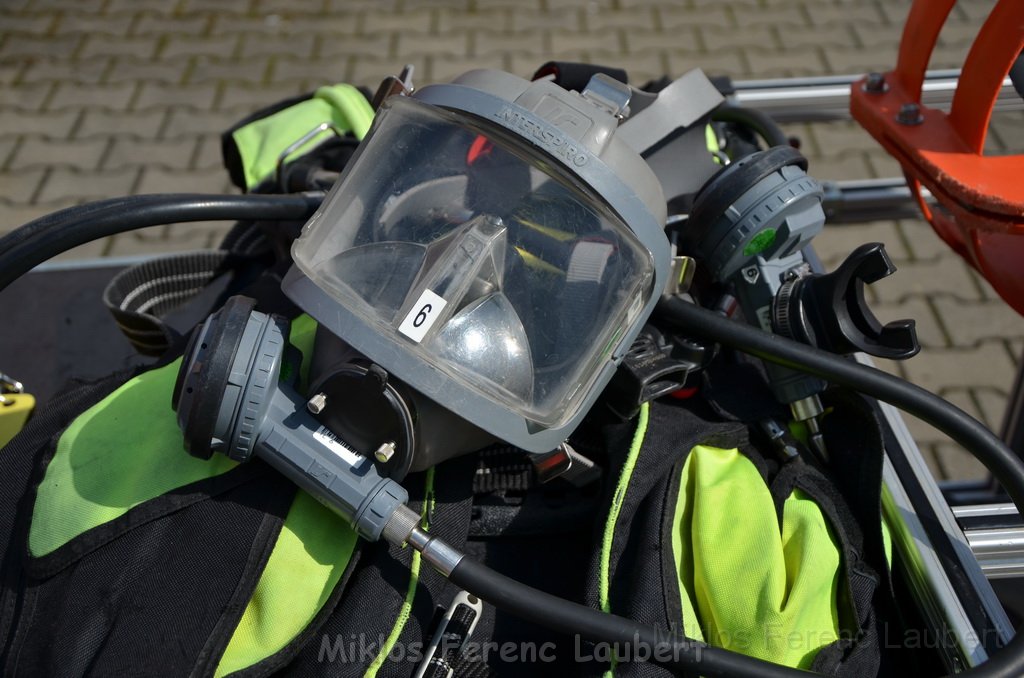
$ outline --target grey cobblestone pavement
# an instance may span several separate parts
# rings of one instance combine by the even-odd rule
[[[219,132],[252,110],[324,83],[344,81],[371,87],[406,63],[415,64],[418,83],[441,81],[475,67],[498,67],[526,76],[547,59],[591,61],[626,67],[635,83],[701,66],[707,73],[743,79],[855,73],[891,67],[909,2],[904,0],[305,0],[0,0],[0,234],[45,213],[86,200],[143,192],[231,190],[219,156]],[[870,291],[881,318],[916,317],[925,351],[908,363],[883,366],[949,398],[997,429],[1024,344],[1024,322],[919,220],[827,228],[817,247],[826,263],[834,265],[854,246],[869,240],[885,241],[900,272]],[[802,140],[814,175],[822,179],[896,176],[898,167],[853,122],[790,126]],[[215,223],[154,228],[85,245],[65,256],[104,257],[213,247],[226,228]],[[931,67],[957,67],[993,1],[961,0],[944,30]],[[943,436],[911,420],[912,430],[938,475],[958,478],[977,477],[981,470]],[[992,152],[1021,152],[1024,116],[997,115],[988,141]]]

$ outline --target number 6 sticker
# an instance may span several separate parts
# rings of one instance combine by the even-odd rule
[[[446,300],[433,292],[427,289],[421,295],[398,328],[401,333],[418,343],[422,340],[447,304]]]

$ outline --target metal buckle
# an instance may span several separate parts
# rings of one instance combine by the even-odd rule
[[[333,123],[329,121],[325,121],[313,128],[283,150],[278,156],[275,171],[275,182],[280,186],[282,178],[282,172],[287,159],[290,155],[311,141],[319,135],[328,130],[333,131],[337,137],[344,137],[344,132]]]
[[[4,373],[0,371],[0,405],[12,404],[12,401],[4,397],[4,394],[19,394],[24,392],[24,385],[20,382],[16,380]]]
[[[410,95],[415,89],[412,82],[412,77],[415,67],[411,64],[406,64],[398,76],[388,76],[382,81],[375,94],[371,102],[371,106],[375,111],[379,109],[384,100],[393,95]]]

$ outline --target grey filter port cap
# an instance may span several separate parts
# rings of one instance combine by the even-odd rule
[[[658,180],[639,154],[615,135],[632,90],[603,78],[581,94],[566,91],[551,82],[530,82],[500,71],[474,71],[449,84],[426,87],[412,95],[387,98],[355,158],[293,247],[294,266],[282,285],[287,295],[325,327],[417,391],[496,436],[534,453],[555,449],[588,411],[651,311],[668,274],[670,254],[663,228],[666,207]]]

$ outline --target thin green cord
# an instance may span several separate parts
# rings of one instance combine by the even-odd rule
[[[365,678],[374,678],[387,659],[402,633],[410,615],[418,583],[421,561],[421,554],[417,551],[412,554],[410,569],[410,579],[405,598],[390,634],[364,675]],[[434,507],[434,467],[427,469],[425,484],[425,496],[421,512],[421,525],[424,530],[429,529],[429,519]]]
[[[640,409],[636,431],[627,457],[619,478],[606,523],[603,535],[601,550],[599,573],[599,600],[602,612],[611,613],[609,597],[610,581],[610,557],[616,523],[645,437],[649,419],[649,403],[644,403]],[[605,672],[605,676],[612,676],[617,663],[613,656],[611,671]]]

